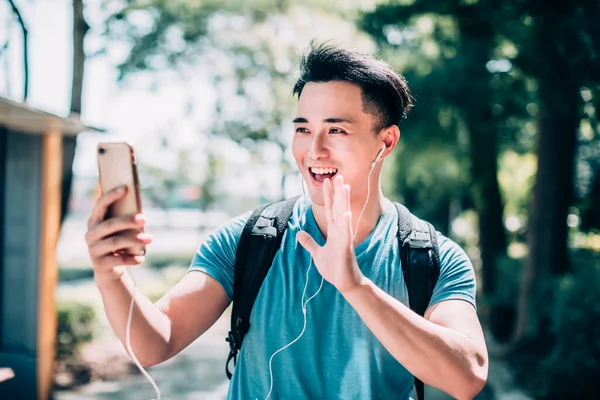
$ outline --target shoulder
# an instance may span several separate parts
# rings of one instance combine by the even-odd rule
[[[248,211],[244,213],[236,216],[229,219],[225,222],[220,225],[209,234],[208,240],[214,239],[221,240],[228,238],[233,239],[237,242],[244,228],[252,213],[252,211]]]
[[[247,212],[228,220],[209,233],[207,238],[201,243],[196,252],[190,265],[189,271],[201,271],[208,274],[219,282],[223,287],[229,299],[233,299],[233,291],[234,269],[237,245],[242,232],[251,212]]]
[[[440,267],[458,263],[461,262],[465,262],[469,264],[472,268],[471,262],[467,254],[463,248],[453,240],[444,235],[436,230],[437,241],[440,260]]]
[[[206,255],[217,252],[228,251],[235,253],[235,249],[244,228],[252,212],[250,211],[229,219],[210,232],[198,249],[197,255]]]
[[[438,282],[432,300],[430,304],[453,298],[465,300],[475,306],[476,288],[476,278],[474,269],[471,261],[463,248],[454,241],[438,232],[437,236],[440,261],[440,273]]]

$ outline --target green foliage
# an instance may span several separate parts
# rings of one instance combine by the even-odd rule
[[[511,150],[507,150],[499,157],[499,164],[498,179],[504,203],[504,217],[508,232],[508,236],[513,245],[519,244],[524,245],[527,241],[527,222],[529,214],[529,206],[531,202],[532,189],[534,184],[537,168],[537,157],[532,153],[519,154],[518,152]]]
[[[580,124],[579,145],[578,153],[576,162],[579,178],[576,182],[577,207],[581,215],[581,229],[586,232],[593,231],[600,232],[600,124],[598,116],[600,104],[600,85],[594,85],[594,89],[584,88],[580,91],[584,102],[584,117]]]
[[[146,258],[145,265],[157,269],[161,269],[173,266],[178,266],[187,268],[190,264],[191,260],[191,256],[188,254],[149,254]]]
[[[537,298],[535,302],[539,307],[546,307],[553,303],[551,314],[551,321],[545,331],[541,331],[534,337],[529,338],[520,344],[511,358],[519,383],[537,399],[566,398],[595,399],[600,389],[598,374],[600,370],[600,299],[600,254],[588,251],[577,251],[572,256],[572,261],[576,268],[575,273],[553,281],[548,281],[554,298],[554,302],[549,302],[547,297]]]
[[[72,301],[58,303],[56,356],[57,360],[68,359],[76,355],[82,344],[89,342],[93,339],[93,334],[96,315],[93,307],[86,304],[79,303]]]
[[[308,13],[313,9],[339,15],[342,19],[355,15],[358,7],[372,7],[378,1],[326,0],[201,0],[176,0],[137,0],[117,1],[113,0],[104,5],[105,9],[114,10],[106,22],[104,35],[111,41],[129,44],[131,49],[125,59],[119,65],[119,79],[124,79],[127,75],[140,71],[155,71],[165,69],[203,53],[208,56],[210,51],[220,47],[213,41],[225,39],[229,46],[221,48],[233,47],[235,42],[230,40],[232,34],[242,34],[243,39],[238,45],[242,49],[248,41],[260,37],[260,33],[255,31],[253,35],[247,35],[249,30],[267,21],[273,25],[277,23],[278,16],[299,7]],[[272,37],[276,41],[282,42],[281,37]],[[316,33],[311,28],[307,32]],[[217,34],[222,34],[224,38],[219,38]],[[227,31],[219,30],[226,27]]]
[[[89,279],[93,278],[94,273],[92,268],[88,266],[89,267],[65,267],[59,268],[59,282],[67,282],[79,280],[84,279]]]
[[[499,160],[499,170],[498,177],[504,200],[505,200],[505,213],[509,215],[513,214],[517,215],[527,210],[531,200],[531,190],[533,186],[537,167],[537,160],[535,155],[531,153],[522,154],[509,150],[502,154]]]
[[[452,147],[436,145],[436,143],[424,143],[420,146],[414,142],[413,133],[407,128],[406,139],[398,145],[393,162],[394,177],[391,196],[404,203],[415,214],[431,222],[439,230],[445,234],[449,233],[449,223],[453,216],[449,215],[451,206],[454,201],[462,202],[466,194],[468,174],[464,165],[465,159],[457,156]]]

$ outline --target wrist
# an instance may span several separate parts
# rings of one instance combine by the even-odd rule
[[[351,297],[355,297],[369,288],[373,284],[371,280],[366,277],[362,274],[361,274],[356,281],[356,283],[343,289],[339,289],[340,293],[347,299]]]
[[[94,270],[94,274],[93,278],[96,285],[99,289],[101,289],[106,286],[110,286],[120,282],[125,271],[124,267],[120,266],[117,266],[104,271],[98,271]]]

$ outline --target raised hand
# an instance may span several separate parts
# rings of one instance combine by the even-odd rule
[[[124,272],[124,266],[141,264],[144,260],[143,256],[130,255],[126,253],[126,249],[142,245],[148,245],[151,241],[150,235],[138,232],[145,225],[145,219],[141,214],[124,217],[115,217],[105,220],[105,215],[109,206],[125,195],[126,189],[116,188],[99,197],[94,206],[88,222],[88,230],[85,236],[94,271],[94,275],[97,280],[108,278],[117,281]]]
[[[297,233],[297,238],[300,243],[310,254],[316,267],[325,280],[332,284],[341,292],[349,291],[359,284],[363,276],[358,266],[355,255],[352,231],[352,215],[350,205],[350,186],[343,183],[343,175],[336,175],[332,184],[329,179],[324,180],[323,189],[325,213],[327,225],[326,242],[324,246],[319,246],[307,232],[301,231]]]

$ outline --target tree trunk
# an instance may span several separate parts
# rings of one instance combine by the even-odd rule
[[[506,254],[506,236],[503,221],[503,203],[501,197],[497,175],[498,171],[497,162],[498,157],[497,142],[497,132],[493,129],[494,124],[488,110],[481,110],[487,115],[473,115],[472,111],[466,118],[470,135],[471,173],[473,184],[473,196],[478,214],[479,240],[479,245],[481,253],[482,275],[483,283],[482,288],[485,295],[493,295],[496,290],[496,262],[499,257]]]
[[[556,97],[561,98],[560,107],[567,103],[579,104],[577,88],[565,88],[569,93],[557,94],[557,80],[548,81],[551,88],[541,102],[542,114],[539,121],[538,154],[538,168],[531,212],[529,232],[529,260],[531,264],[537,266],[540,271],[561,274],[569,270],[567,251],[568,228],[566,223],[569,207],[573,201],[574,179],[574,162],[576,146],[576,134],[579,117],[575,109],[571,115],[561,115],[561,111],[556,108]],[[547,107],[544,112],[543,106]]]
[[[481,253],[482,285],[484,295],[494,295],[496,286],[496,261],[499,256],[506,254],[506,237],[503,221],[503,203],[501,198],[497,174],[498,142],[497,124],[492,114],[493,93],[490,87],[490,73],[485,68],[494,47],[494,33],[489,22],[480,16],[476,7],[465,7],[459,17],[463,57],[471,62],[462,66],[461,73],[470,77],[471,84],[464,88],[458,100],[469,131],[472,187],[472,195],[479,218],[479,245]]]
[[[588,195],[587,206],[583,210],[581,218],[581,223],[580,227],[582,231],[588,232],[593,229],[600,230],[600,168],[596,168],[592,182],[590,192]]]
[[[531,313],[532,303],[539,294],[540,287],[536,283],[543,281],[542,277],[551,274],[562,274],[569,271],[568,250],[568,228],[566,223],[569,207],[573,201],[574,179],[574,162],[576,146],[576,134],[579,121],[578,109],[580,101],[576,85],[571,85],[564,79],[566,75],[559,73],[554,79],[549,77],[540,82],[540,117],[538,123],[538,169],[533,194],[528,234],[529,255],[521,278],[517,322],[514,339],[518,341],[526,337],[532,328],[537,330],[537,325],[533,326]],[[543,324],[550,307],[536,308],[539,323]],[[546,304],[552,304],[549,298]]]
[[[579,93],[581,76],[573,71],[571,59],[564,56],[565,49],[569,49],[578,39],[573,37],[569,26],[564,26],[565,15],[571,13],[571,3],[564,1],[558,4],[562,7],[544,9],[543,14],[536,16],[533,25],[532,40],[537,53],[524,60],[538,82],[539,112],[537,153],[538,157],[538,167],[531,208],[528,235],[529,254],[521,279],[517,315],[517,322],[512,342],[517,343],[531,334],[545,334],[539,330],[546,326],[553,308],[552,290],[546,290],[542,282],[547,281],[550,274],[557,275],[569,271],[567,214],[574,197],[574,163],[576,148],[577,130],[581,116],[582,100]],[[546,60],[553,60],[549,67]]]
[[[73,0],[73,68],[72,89],[70,110],[71,114],[79,116],[82,108],[82,97],[85,59],[84,44],[84,39],[89,27],[84,18],[83,11],[83,4],[82,0]],[[61,213],[61,225],[64,220],[68,212],[72,189],[73,171],[73,165],[76,149],[76,136],[63,136],[62,180]]]

